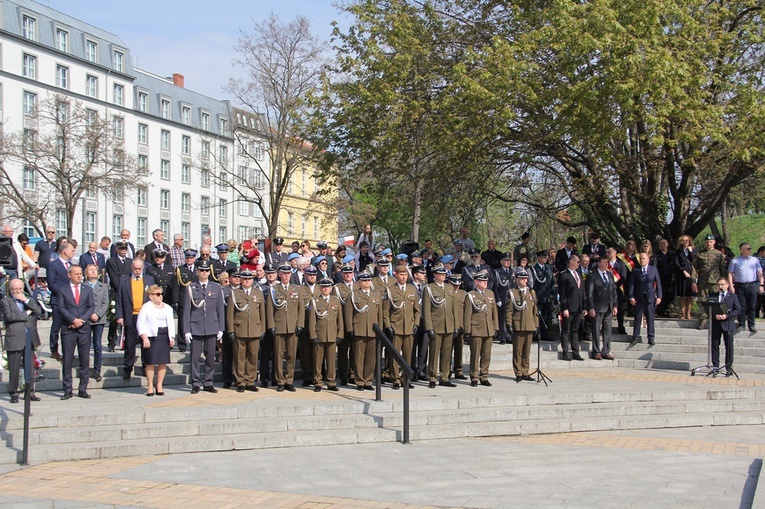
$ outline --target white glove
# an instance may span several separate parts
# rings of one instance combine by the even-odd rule
[[[185,338],[188,342],[192,341],[192,334],[187,332],[186,334],[185,332]]]
[[[222,337],[223,333],[222,331],[218,331],[217,334],[217,340],[220,340]]]
[[[498,307],[502,307],[502,302],[499,302],[498,300],[497,305]]]

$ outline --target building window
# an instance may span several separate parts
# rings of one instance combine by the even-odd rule
[[[115,138],[120,139],[124,139],[124,118],[117,116],[113,116],[113,134]]]
[[[181,197],[181,211],[184,212],[189,212],[190,210],[190,194],[186,193],[183,193]]]
[[[147,144],[148,134],[148,125],[144,124],[138,124],[138,143],[141,144],[145,145]]]
[[[200,173],[201,179],[201,186],[205,188],[209,188],[210,182],[210,171],[207,169],[202,169]]]
[[[89,62],[93,62],[93,63],[97,62],[97,43],[90,40],[86,40],[86,49],[85,47],[86,58]]]
[[[86,127],[89,129],[95,126],[98,118],[98,111],[90,109],[86,109],[85,119]]]
[[[287,190],[287,194],[292,195],[294,195],[294,189],[293,180],[294,179],[290,178],[288,183]]]
[[[191,151],[191,140],[189,136],[182,136],[182,153],[185,155],[190,155]]]
[[[139,217],[137,221],[137,243],[140,245],[145,245],[147,241],[146,239],[147,235],[147,219],[145,218]]]
[[[97,192],[95,189],[91,188],[87,188],[85,192],[85,194],[86,198],[91,199],[96,199],[97,197]]]
[[[23,113],[26,115],[34,115],[36,112],[36,102],[37,96],[33,93],[24,91],[23,94]]]
[[[163,232],[166,238],[170,237],[169,236],[169,221],[165,220],[161,220],[163,221],[160,221],[160,228]]]
[[[219,128],[220,134],[226,134],[228,129],[228,122],[226,118],[220,118],[219,123]]]
[[[57,210],[55,217],[55,225],[57,232],[57,237],[62,236],[67,236],[67,221],[66,212],[63,210]]]
[[[161,149],[165,150],[169,150],[170,148],[170,132],[166,130],[162,130],[161,133]]]
[[[320,225],[319,218],[318,216],[314,216],[313,220],[314,226],[314,238],[319,239],[321,238],[320,231]]]
[[[164,180],[169,180],[170,178],[170,161],[168,160],[161,160],[160,169],[160,178]]]
[[[191,183],[190,182],[190,166],[186,164],[182,164],[181,177],[181,179],[182,183],[187,184]]]
[[[115,50],[113,56],[114,61],[113,62],[113,67],[115,71],[120,72],[124,72],[124,60],[125,56],[123,52]]]
[[[262,161],[263,160],[264,152],[263,147],[261,143],[255,143],[253,147],[253,155],[254,159],[258,161]]]
[[[147,110],[148,96],[149,95],[143,92],[139,92],[138,95],[138,110],[141,112],[146,112]]]
[[[63,52],[68,52],[68,32],[62,29],[56,29],[56,45],[58,49]]]
[[[169,206],[170,192],[169,190],[164,190],[164,189],[160,191],[160,208],[163,210],[169,210]]]
[[[205,131],[209,131],[209,120],[210,118],[209,113],[202,112],[201,115],[201,129]]]
[[[301,214],[301,237],[304,238],[306,237],[307,221],[307,215],[303,214],[302,216]]]
[[[114,84],[113,89],[113,103],[119,105],[123,105],[124,101],[124,87],[118,84]]]
[[[56,65],[56,86],[63,88],[68,88],[68,68],[61,65]]]
[[[201,145],[200,154],[201,159],[205,161],[209,160],[210,143],[205,141],[203,141]]]
[[[250,209],[250,205],[248,201],[244,198],[243,197],[239,203],[239,215],[245,217],[249,216]]]
[[[188,248],[190,244],[190,224],[187,222],[183,222],[181,225],[181,232],[184,238],[184,248]]]
[[[188,125],[190,124],[190,120],[191,110],[189,107],[183,105],[182,110],[182,123]]]
[[[143,186],[139,186],[137,189],[137,205],[142,206],[146,206],[147,204],[147,192],[148,194],[147,188]]]
[[[26,234],[27,236],[31,238],[37,236],[36,230],[34,225],[31,220],[27,219],[23,225],[22,226],[22,233]]]
[[[225,227],[219,227],[219,238],[220,242],[226,242],[227,238],[227,228]]]
[[[86,77],[86,95],[90,97],[97,98],[97,77],[88,75]]]
[[[227,165],[228,159],[228,147],[224,145],[221,145],[219,150],[220,158],[220,164],[223,166]]]
[[[24,15],[22,22],[22,36],[27,39],[36,40],[36,19],[29,16]]]
[[[36,141],[36,131],[28,129],[24,129],[23,133],[22,142],[22,147],[25,152],[33,151],[35,149]]]
[[[24,167],[23,170],[23,189],[29,191],[34,191],[36,188],[36,173],[34,168]]]
[[[170,101],[163,98],[160,102],[160,109],[161,117],[165,119],[169,119],[170,117]]]
[[[294,213],[292,212],[288,212],[288,221],[287,230],[288,234],[292,235],[293,234],[294,226]]]
[[[139,155],[138,158],[138,168],[142,170],[143,170],[147,169],[148,165],[148,157],[145,155]]]
[[[67,122],[68,116],[68,103],[65,101],[57,100],[55,105],[56,119],[58,123],[63,124]]]
[[[238,238],[241,239],[245,239],[249,238],[248,232],[247,230],[247,226],[239,226],[238,229],[239,235],[238,233]]]
[[[96,212],[86,212],[85,216],[84,227],[84,242],[92,242],[96,240]]]
[[[23,59],[22,72],[23,76],[32,79],[36,79],[36,57],[28,54],[24,54]]]
[[[307,194],[307,172],[304,168],[301,172],[301,176],[302,186],[301,194],[304,198]]]
[[[119,239],[121,232],[123,228],[123,215],[113,215],[112,224],[112,239]]]
[[[223,218],[227,217],[227,200],[223,199],[220,199],[219,204],[219,215],[222,219]]]
[[[221,191],[223,191],[227,190],[228,184],[228,176],[226,172],[227,171],[221,171],[219,175],[219,187]]]
[[[208,196],[202,196],[201,199],[200,206],[201,214],[204,215],[209,215],[210,204],[210,200]]]

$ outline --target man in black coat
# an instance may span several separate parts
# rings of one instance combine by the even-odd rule
[[[124,275],[129,275],[131,271],[132,258],[127,257],[128,245],[128,241],[120,240],[111,245],[116,250],[116,255],[109,258],[106,263],[106,270],[109,280],[109,299],[116,302],[120,279]],[[109,325],[107,336],[108,348],[108,352],[114,352],[116,343],[116,331],[117,325],[116,321],[111,321]]]
[[[172,265],[167,259],[167,252],[163,249],[156,249],[154,252],[154,263],[146,266],[146,273],[152,277],[157,285],[161,286],[163,290],[163,302],[171,306],[173,302],[172,282],[174,273]]]
[[[587,306],[585,289],[585,285],[578,271],[580,261],[578,255],[573,252],[568,259],[567,268],[560,272],[558,280],[558,288],[562,318],[561,323],[561,341],[563,350],[564,360],[574,360],[584,361],[579,352],[579,344],[578,331],[580,323]]]
[[[565,246],[556,252],[554,264],[555,269],[560,273],[564,272],[567,269],[569,261],[572,255],[578,255],[576,248],[577,239],[570,235],[566,240]]]
[[[24,355],[26,343],[26,329],[30,329],[30,337],[33,348],[41,345],[37,327],[37,316],[42,312],[35,299],[24,295],[24,282],[19,279],[12,279],[8,285],[8,295],[0,301],[0,312],[5,324],[5,335],[4,344],[7,354],[9,379],[8,380],[8,390],[10,398],[10,403],[19,403],[18,387],[21,367]],[[34,393],[33,388],[29,398],[35,402],[41,400]]]
[[[605,359],[613,361],[613,357],[610,353],[613,315],[617,315],[617,286],[612,273],[609,268],[608,259],[604,256],[598,259],[597,268],[591,271],[587,280],[589,316],[594,319],[592,331],[592,341],[593,359],[598,360]]]
[[[648,253],[639,253],[639,266],[632,270],[630,274],[631,279],[629,287],[629,301],[635,308],[632,345],[640,342],[640,333],[643,315],[646,317],[648,342],[649,346],[655,344],[655,326],[654,322],[656,306],[662,302],[662,288],[661,281],[657,268],[649,265],[650,259]]]
[[[741,307],[735,294],[729,291],[729,283],[726,278],[722,277],[718,279],[718,294],[710,294],[710,299],[726,305],[727,313],[721,314],[719,313],[712,316],[712,364],[714,368],[719,368],[720,344],[721,335],[725,345],[725,376],[731,376],[733,373],[732,368],[734,351],[733,342],[733,337],[736,330],[736,319],[741,313]]]
[[[599,259],[606,257],[606,249],[605,245],[599,242],[599,234],[596,232],[590,232],[590,243],[583,247],[582,254],[587,254],[590,259],[590,267],[597,265]]]
[[[146,256],[146,264],[152,264],[155,260],[155,252],[159,249],[169,254],[170,249],[168,245],[164,243],[165,236],[162,229],[155,229],[152,233],[153,237],[153,241],[145,246],[144,249]]]
[[[124,369],[123,380],[130,381],[136,359],[136,347],[138,342],[137,321],[137,316],[143,304],[149,300],[148,287],[155,283],[153,277],[144,273],[144,260],[136,259],[131,262],[132,274],[122,276],[120,280],[117,295],[115,312],[117,323],[123,326],[124,336]]]

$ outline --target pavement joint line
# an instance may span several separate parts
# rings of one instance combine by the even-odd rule
[[[477,440],[498,441],[547,445],[623,449],[696,452],[705,454],[726,455],[761,458],[765,455],[765,444],[755,444],[701,440],[677,439],[646,437],[634,437],[583,432],[584,433],[563,433],[549,436],[541,435],[497,437],[484,437]]]

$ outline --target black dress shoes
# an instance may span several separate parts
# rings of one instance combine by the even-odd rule
[[[584,361],[584,359],[581,355],[577,354],[573,354],[575,355],[572,355],[573,360],[580,361]]]
[[[364,387],[360,385],[358,387],[357,385],[357,390],[359,391],[363,391],[364,389]]]
[[[261,381],[261,387],[266,388],[268,387],[268,382],[266,381]]]
[[[455,379],[463,380],[467,380],[467,377],[465,375],[461,374],[457,375],[455,375]]]
[[[224,382],[223,387],[224,389],[228,389],[232,387],[232,383],[230,382]]]
[[[521,376],[517,376],[516,375],[515,380],[517,383],[523,380],[523,377]]]
[[[338,392],[339,390],[339,388],[338,387],[333,385],[333,386],[328,387],[328,390],[334,392]]]
[[[534,378],[529,375],[526,375],[522,377],[522,380],[529,381],[535,381]]]
[[[19,396],[15,395],[11,396],[10,397],[10,403],[15,404],[15,403],[19,403]]]
[[[276,390],[278,392],[283,392],[285,389],[286,388],[282,385],[277,385]]]
[[[423,374],[424,375],[420,375],[416,378],[420,381],[427,381],[428,379],[428,377],[427,376]]]
[[[131,380],[131,376],[130,374],[126,374],[122,376],[123,380],[123,381],[128,382]]]
[[[191,390],[191,394],[198,394],[200,391],[200,387],[196,386],[193,386]]]
[[[80,398],[86,399],[90,399],[91,397],[91,395],[86,392],[79,392],[78,390],[77,396]]]
[[[67,400],[72,398],[73,396],[74,395],[70,392],[65,392],[61,398],[59,399],[63,400]]]
[[[295,387],[291,384],[286,384],[285,387],[286,390],[290,392],[294,392],[296,391]]]
[[[253,392],[259,392],[259,389],[254,385],[250,385],[245,387],[245,390]]]
[[[302,387],[307,387],[313,384],[312,383],[312,382],[308,380],[303,380],[302,383]]]
[[[31,401],[35,401],[38,402],[42,400],[37,396],[38,395],[33,394],[30,395],[30,399]]]
[[[430,381],[428,385],[428,386],[430,389],[434,389],[436,387],[436,383],[434,381]]]
[[[483,386],[487,386],[488,387],[492,386],[491,382],[487,380],[483,380],[479,383]]]
[[[401,386],[399,382],[394,382],[392,385],[392,389],[396,390],[400,389]]]
[[[237,393],[241,393],[245,392],[245,387],[240,385],[241,386],[237,386],[236,391]]]
[[[456,385],[450,381],[440,381],[438,386],[455,387],[456,387]]]
[[[470,383],[471,388],[472,387],[476,387],[478,386],[478,382],[476,380],[472,380]]]
[[[340,385],[345,386],[347,385],[348,381],[346,378],[341,378],[340,381]]]
[[[656,344],[655,343],[654,339],[649,339],[648,341],[648,345],[652,346]]]
[[[374,389],[374,387],[370,385],[369,386],[365,386],[364,389],[368,391],[373,391]]]
[[[215,387],[211,386],[205,386],[204,389],[205,392],[213,393],[217,393],[218,391]]]
[[[321,392],[321,387],[319,386],[315,386],[314,388],[314,392]]]

